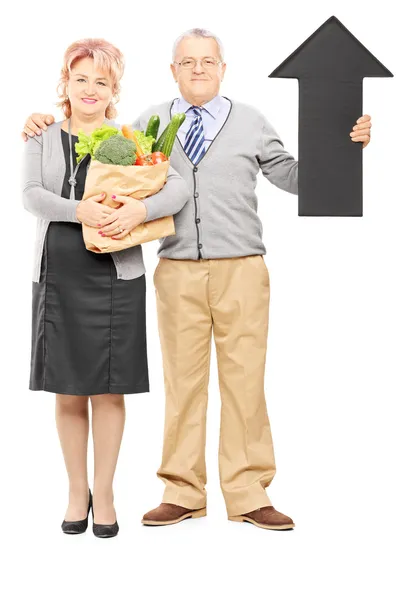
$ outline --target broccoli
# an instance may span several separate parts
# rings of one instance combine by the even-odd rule
[[[136,147],[133,141],[128,139],[121,135],[115,135],[103,141],[99,146],[95,152],[94,155],[95,160],[107,164],[127,166],[135,164],[136,160]]]
[[[110,137],[118,134],[122,136],[122,132],[117,129],[106,124],[103,124],[102,127],[95,129],[90,135],[86,135],[82,130],[78,130],[78,141],[75,145],[75,150],[78,156],[76,161],[79,162],[89,153],[93,158],[95,152],[102,141],[104,141]]]

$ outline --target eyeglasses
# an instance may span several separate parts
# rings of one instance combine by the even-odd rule
[[[196,64],[200,61],[202,68],[210,70],[215,68],[223,62],[213,57],[205,57],[201,59],[195,59],[191,57],[184,57],[181,62],[173,62],[184,69],[191,69],[195,68]]]

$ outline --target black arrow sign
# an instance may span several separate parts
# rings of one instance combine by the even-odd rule
[[[392,73],[367,50],[336,17],[332,16],[277,68],[268,76],[279,78],[298,78],[299,85],[299,216],[362,216],[362,144],[352,142],[349,135],[355,122],[362,114],[362,85],[364,77],[393,77]]]

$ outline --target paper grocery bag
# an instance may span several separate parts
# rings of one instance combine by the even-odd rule
[[[105,192],[106,196],[102,203],[116,209],[121,205],[111,199],[112,195],[130,196],[138,200],[142,200],[147,197],[155,194],[162,189],[166,181],[168,170],[170,165],[169,161],[149,166],[122,166],[105,164],[92,159],[87,175],[83,200],[95,195]],[[114,240],[110,237],[103,237],[98,234],[98,229],[82,224],[84,242],[88,250],[97,253],[115,252],[164,237],[175,234],[174,220],[172,216],[169,216],[138,225],[135,229],[122,239]]]

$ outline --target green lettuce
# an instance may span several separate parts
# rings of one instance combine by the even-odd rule
[[[152,150],[152,146],[155,141],[155,139],[151,136],[144,136],[146,135],[142,131],[136,130],[134,132],[139,145],[145,154],[151,154]]]
[[[78,164],[87,154],[91,154],[91,150],[92,146],[91,136],[86,135],[81,129],[78,133],[78,142],[75,143],[75,151],[77,155],[77,160]]]
[[[78,164],[88,153],[93,157],[100,144],[111,137],[117,135],[122,135],[122,132],[116,128],[103,123],[102,127],[95,130],[89,135],[85,134],[82,130],[79,130],[78,135],[78,141],[75,145],[75,149],[77,156],[77,160]]]

